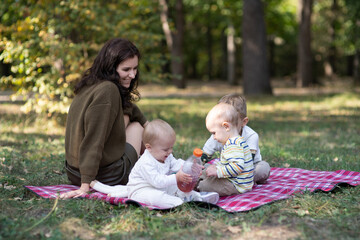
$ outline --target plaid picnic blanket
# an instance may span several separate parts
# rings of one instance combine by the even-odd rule
[[[346,184],[352,186],[356,186],[360,184],[360,172],[356,172],[343,170],[333,171],[315,171],[296,168],[271,168],[271,174],[266,184],[256,185],[251,192],[247,192],[242,194],[224,197],[221,197],[216,206],[228,212],[242,212],[252,210],[273,202],[289,198],[296,193],[302,193],[306,191],[312,192],[318,190],[328,192],[333,190],[338,184]],[[79,188],[77,186],[69,185],[56,185],[54,186],[24,186],[43,198],[56,198],[59,193],[65,192]],[[160,209],[157,207],[135,202],[126,198],[109,197],[105,194],[93,191],[82,197],[89,199],[99,199],[114,205],[125,204],[134,204],[152,209]]]

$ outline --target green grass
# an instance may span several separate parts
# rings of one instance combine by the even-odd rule
[[[131,206],[115,206],[99,201],[76,199],[58,201],[40,198],[25,189],[23,185],[54,185],[68,182],[63,168],[64,160],[64,127],[58,124],[63,118],[46,120],[36,115],[24,115],[17,112],[19,105],[6,103],[0,106],[0,239],[180,239],[234,239],[238,238],[251,239],[357,239],[360,234],[360,187],[339,187],[332,193],[309,193],[298,195],[291,199],[280,201],[246,213],[228,213],[218,209],[209,210],[186,203],[172,211],[152,211]],[[312,96],[248,97],[248,106],[249,126],[259,133],[261,153],[264,159],[274,167],[296,167],[317,170],[336,170],[341,169],[360,171],[360,97],[357,93],[343,93],[343,94]],[[209,135],[206,129],[204,120],[207,112],[219,98],[150,98],[140,100],[139,105],[149,120],[156,118],[161,118],[169,122],[174,128],[177,134],[177,141],[174,148],[174,155],[178,158],[186,158],[194,147],[202,147]]]

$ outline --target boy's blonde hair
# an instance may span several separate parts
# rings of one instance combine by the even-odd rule
[[[239,114],[241,119],[245,119],[243,118],[247,117],[247,108],[246,101],[245,97],[240,95],[240,94],[235,93],[231,93],[224,96],[217,102],[220,103],[226,103],[231,105],[235,107],[235,108]]]
[[[151,121],[146,125],[146,126],[143,133],[143,143],[146,144],[153,144],[158,140],[162,138],[175,139],[176,135],[174,130],[168,123],[163,120],[159,119],[155,119]]]
[[[221,102],[223,103],[219,103],[212,108],[207,115],[206,120],[207,121],[209,121],[209,119],[223,122],[225,121],[230,123],[235,126],[237,126],[239,117],[238,118],[239,114],[237,111],[235,107],[229,104],[225,103]]]

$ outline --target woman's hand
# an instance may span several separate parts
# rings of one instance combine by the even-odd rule
[[[77,190],[71,191],[64,193],[60,194],[60,199],[64,199],[73,198],[81,197],[84,194],[88,193],[90,189],[90,184],[88,183],[82,183],[79,189]]]
[[[211,166],[207,167],[206,172],[206,176],[210,177],[215,176],[213,177],[217,177],[217,169],[215,165],[209,165]]]

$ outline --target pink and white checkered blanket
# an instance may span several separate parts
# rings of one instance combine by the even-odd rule
[[[295,168],[271,168],[271,174],[266,184],[259,185],[255,186],[251,192],[225,197],[221,197],[216,205],[221,208],[229,212],[240,212],[252,210],[275,201],[290,198],[293,194],[308,191],[312,192],[316,190],[321,190],[327,192],[332,191],[338,184],[345,184],[355,186],[360,185],[360,172],[341,170],[331,172],[329,171],[314,171]],[[56,198],[59,193],[77,189],[77,186],[69,185],[57,185],[53,186],[24,186],[43,198]],[[99,199],[115,205],[124,204],[137,204],[135,202],[126,198],[109,197],[105,194],[93,191],[82,197],[89,199]],[[159,209],[158,207],[146,205],[141,203],[137,203],[140,206],[146,207],[150,209]]]

